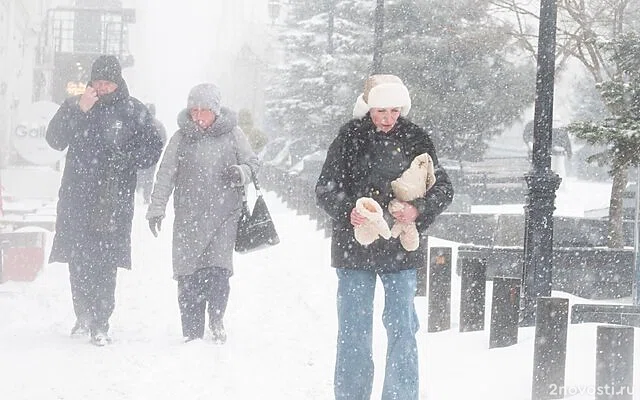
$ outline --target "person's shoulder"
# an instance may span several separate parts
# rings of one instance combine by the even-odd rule
[[[127,102],[130,107],[137,109],[144,109],[148,111],[148,109],[146,105],[141,101],[135,97],[130,95],[129,95],[127,99]]]
[[[182,128],[178,128],[173,134],[168,136],[167,138],[167,142],[166,144],[168,148],[177,148],[180,144],[182,140],[182,139],[185,135],[184,129]]]
[[[236,128],[238,128],[238,122],[237,113],[233,109],[223,106],[222,105],[220,115],[216,118],[221,127],[224,132],[232,132]]]
[[[359,131],[363,124],[363,123],[362,119],[359,119],[355,118],[348,121],[341,126],[339,130],[339,135],[342,136],[351,136],[355,134]]]
[[[138,120],[144,120],[145,114],[148,113],[150,114],[145,104],[136,98],[129,95],[118,103],[120,105],[116,107],[124,111],[124,117],[129,119]]]
[[[76,95],[68,97],[59,105],[59,110],[67,110],[75,108],[79,108],[78,103],[80,99],[81,95]]]

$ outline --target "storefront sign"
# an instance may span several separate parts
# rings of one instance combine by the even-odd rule
[[[56,163],[64,156],[64,152],[57,151],[51,148],[45,140],[46,130],[49,122],[59,108],[58,104],[48,101],[40,101],[31,104],[23,110],[18,120],[18,124],[15,128],[12,140],[13,145],[19,155],[27,161],[33,164],[40,165],[50,165]]]

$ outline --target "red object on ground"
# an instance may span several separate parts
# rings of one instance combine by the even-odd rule
[[[37,276],[44,264],[45,258],[45,232],[10,232],[8,233],[0,233],[0,282],[13,281],[33,281]]]

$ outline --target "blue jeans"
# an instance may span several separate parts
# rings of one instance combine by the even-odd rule
[[[334,380],[334,392],[336,400],[369,400],[371,396],[374,372],[372,352],[372,338],[374,297],[377,273],[373,272],[337,268],[338,290],[337,294],[338,330],[337,353]],[[386,329],[388,342],[382,400],[419,400],[419,370],[417,344],[415,338],[419,325],[414,303],[417,279],[415,270],[405,270],[400,272],[379,274],[385,291],[385,304],[383,314],[383,322]]]

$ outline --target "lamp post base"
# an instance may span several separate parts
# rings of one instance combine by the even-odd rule
[[[559,187],[561,180],[559,176],[551,171],[534,172],[524,175],[529,191],[525,208],[525,230],[524,259],[522,283],[522,292],[520,312],[520,326],[535,326],[535,307],[537,298],[543,296],[551,296],[552,282],[553,236],[553,213],[555,209],[555,202],[556,192]]]

